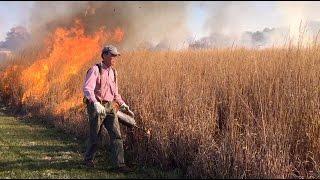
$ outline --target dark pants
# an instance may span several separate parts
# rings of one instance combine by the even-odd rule
[[[93,104],[88,104],[87,107],[88,117],[89,115],[90,132],[88,142],[84,160],[93,160],[97,149],[98,141],[102,126],[104,125],[107,130],[110,137],[111,145],[112,160],[116,166],[120,166],[124,165],[124,156],[123,141],[121,135],[119,123],[118,118],[115,111],[112,106],[111,102],[106,102],[108,103],[103,103],[103,105],[106,109],[106,115],[98,115],[94,108]]]

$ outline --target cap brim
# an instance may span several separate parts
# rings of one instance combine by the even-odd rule
[[[121,56],[121,54],[120,53],[116,54],[111,53],[112,55],[117,56]]]

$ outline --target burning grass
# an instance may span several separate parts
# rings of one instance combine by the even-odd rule
[[[195,51],[191,50],[172,52],[154,52],[144,51],[123,53],[117,64],[120,92],[135,113],[138,124],[151,129],[151,138],[147,140],[137,130],[132,138],[129,132],[125,133],[127,152],[134,154],[141,163],[155,164],[167,169],[180,167],[187,177],[214,178],[288,178],[292,177],[319,178],[320,142],[320,48],[316,45],[304,48],[298,47],[277,48],[261,50],[250,50],[238,48]],[[14,64],[1,72],[0,88],[2,99],[12,106],[19,107],[28,113],[49,119],[57,126],[68,132],[82,136],[86,135],[88,126],[85,110],[82,101],[82,86],[86,70],[99,60],[99,52],[103,42],[108,40],[100,37],[107,37],[111,40],[119,40],[119,35],[124,36],[118,29],[106,36],[103,31],[91,36],[75,30],[73,34],[60,29],[51,42],[51,49],[44,58],[34,59],[27,57],[16,60]],[[20,63],[30,60],[30,65]]]

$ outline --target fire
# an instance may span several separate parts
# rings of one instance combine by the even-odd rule
[[[23,103],[27,103],[30,101],[28,100],[45,102],[50,100],[57,102],[53,108],[54,113],[61,113],[81,104],[82,96],[82,82],[74,83],[74,78],[84,79],[84,66],[92,63],[93,58],[97,57],[101,49],[102,45],[108,41],[118,42],[122,41],[124,33],[120,28],[116,28],[114,31],[108,32],[105,27],[101,27],[100,30],[91,35],[85,34],[85,30],[83,25],[80,20],[76,20],[72,28],[57,28],[46,41],[49,45],[50,53],[46,58],[36,60],[33,64],[22,71],[20,81],[24,89],[22,100]]]
[[[121,42],[123,40],[124,32],[123,33],[122,29],[118,28],[116,28],[114,34],[115,34],[114,39],[116,42]]]
[[[21,67],[16,65],[11,65],[13,66],[9,66],[6,70],[7,71],[0,72],[1,82],[0,81],[0,86],[2,86],[2,88],[4,92],[4,93],[8,93],[12,91],[11,87],[12,83],[16,82],[14,80],[15,76],[13,75],[17,73],[16,72],[20,71]]]

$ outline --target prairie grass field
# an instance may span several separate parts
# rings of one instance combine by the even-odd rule
[[[138,162],[145,165],[154,165],[167,170],[178,168],[183,172],[184,177],[193,178],[320,178],[320,45],[314,44],[306,46],[288,46],[280,48],[254,49],[234,48],[217,48],[208,50],[154,51],[142,50],[123,53],[118,59],[116,67],[118,72],[119,92],[135,114],[138,125],[151,130],[151,137],[147,139],[142,132],[122,127],[126,150]],[[86,138],[88,127],[85,106],[82,102],[82,88],[86,72],[91,66],[100,61],[99,53],[91,49],[99,46],[99,40],[73,50],[66,48],[72,46],[71,39],[64,38],[57,44],[53,44],[48,52],[35,48],[24,52],[2,65],[0,75],[0,93],[2,101],[17,112],[34,117],[39,117],[67,133]],[[108,141],[108,135],[102,136]],[[79,36],[85,40],[85,36]]]

